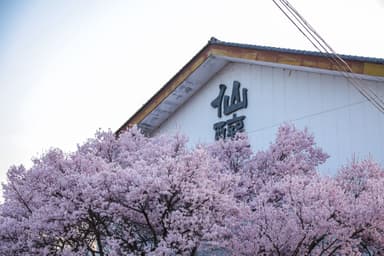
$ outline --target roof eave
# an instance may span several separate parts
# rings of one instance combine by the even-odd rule
[[[210,55],[211,41],[209,41],[207,45],[202,48],[190,61],[186,64],[157,92],[129,119],[114,133],[119,135],[120,133],[138,123],[169,95],[177,86],[191,74],[193,73],[195,69],[201,65]]]

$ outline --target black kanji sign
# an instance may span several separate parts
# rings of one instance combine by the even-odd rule
[[[248,101],[247,94],[248,90],[245,88],[243,88],[240,96],[240,82],[234,81],[233,83],[231,96],[224,95],[228,86],[220,83],[219,90],[220,88],[219,94],[211,103],[212,108],[217,108],[217,114],[220,119],[224,115],[229,115],[241,109],[247,108]],[[244,122],[245,116],[241,116],[237,117],[237,115],[233,114],[232,118],[225,121],[221,121],[214,124],[213,128],[215,131],[215,139],[218,140],[221,138],[224,139],[227,137],[234,137],[236,132],[243,131],[244,127]]]

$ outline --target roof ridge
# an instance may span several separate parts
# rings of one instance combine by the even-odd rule
[[[320,51],[301,50],[297,49],[278,47],[266,46],[251,44],[237,43],[224,41],[220,40],[215,37],[211,37],[209,41],[208,40],[208,45],[219,45],[237,47],[247,48],[252,49],[259,50],[276,51],[284,53],[290,53],[304,55],[318,56],[322,56],[327,57],[332,56],[332,54],[320,52]],[[340,57],[346,60],[358,61],[363,62],[369,62],[379,64],[384,64],[384,58],[370,57],[355,55],[341,54],[337,53]]]

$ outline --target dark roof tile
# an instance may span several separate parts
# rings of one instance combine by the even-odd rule
[[[284,53],[298,54],[303,55],[316,56],[325,57],[329,57],[332,55],[325,53],[313,51],[300,50],[284,48],[265,46],[246,44],[227,42],[219,40],[215,37],[211,37],[211,38],[208,42],[209,45],[221,45],[226,46],[239,47],[249,49],[268,51],[272,51]],[[358,56],[339,54],[338,54],[342,59],[347,60],[354,61],[367,62],[379,64],[384,64],[384,59],[382,58],[378,58]]]

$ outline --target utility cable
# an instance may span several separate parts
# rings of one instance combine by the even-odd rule
[[[315,117],[321,115],[337,111],[351,107],[369,102],[368,100],[361,100],[363,101],[359,101],[344,105],[332,108],[317,112],[305,115],[298,117],[273,124],[250,131],[245,131],[245,133],[250,134],[258,132],[272,128],[277,127],[287,122],[293,122],[302,120]],[[379,97],[383,98],[383,95]]]
[[[297,19],[301,25],[306,27],[308,32],[309,32],[316,41],[321,45],[321,43],[324,45],[323,50],[324,48],[327,53],[332,53],[332,55],[336,57],[336,61],[338,64],[338,66],[343,68],[343,70],[350,79],[354,80],[353,82],[359,87],[359,83],[354,77],[350,75],[350,73],[354,73],[353,71],[347,62],[342,59],[333,49],[316,31],[292,5],[286,0],[280,0],[288,9],[292,14],[293,15],[298,17]],[[356,88],[357,90],[361,89],[365,92],[367,91],[372,94],[373,98],[374,101],[378,103],[380,107],[384,109],[384,102],[381,98],[377,96],[375,92],[368,87],[366,91],[365,88]]]
[[[356,89],[382,112],[383,112],[384,108],[384,103],[381,98],[376,95],[374,91],[373,91],[368,87],[367,89],[361,86],[359,82],[352,76],[349,74],[354,73],[350,67],[332,48],[314,29],[299,13],[292,5],[290,5],[288,1],[284,0],[279,0],[283,4],[295,18],[308,32],[325,51],[329,59],[330,55],[333,63],[334,62],[339,69],[340,67],[343,74],[352,84]],[[298,27],[296,23],[293,24]],[[322,52],[318,47],[317,49]]]
[[[355,74],[352,69],[345,60],[342,59],[333,49],[300,14],[287,0],[272,0],[275,4],[280,10],[290,21],[310,42],[317,50],[328,58],[337,68],[348,81],[353,85],[355,89],[377,108],[380,112],[384,113],[384,101],[370,88],[362,85],[356,78],[353,74]]]

